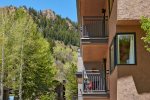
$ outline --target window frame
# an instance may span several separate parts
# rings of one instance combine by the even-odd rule
[[[112,41],[109,48],[110,53],[109,51],[109,57],[110,69],[110,73],[112,73],[116,66],[116,55],[115,57],[116,53],[115,51],[116,45],[116,41],[115,43],[116,39],[116,36],[115,36]],[[114,52],[114,58],[113,56],[114,61],[114,65],[111,65],[112,60],[111,62],[111,55],[112,57],[111,53],[111,49],[112,45],[114,46],[113,51],[114,49],[113,54]]]
[[[137,57],[136,53],[137,55],[136,50],[136,33],[134,32],[119,32],[121,33],[116,33],[116,37],[115,35],[116,41],[115,39],[116,49],[115,47],[116,51],[115,49],[116,53],[115,58],[116,65],[137,65]],[[118,35],[133,35],[134,37],[134,57],[135,63],[133,64],[118,64],[118,58],[117,60],[118,52],[118,45],[117,40],[118,42]]]
[[[129,65],[129,66],[133,65],[137,65],[137,53],[136,48],[137,50],[136,45],[136,33],[134,32],[119,32],[118,34],[117,32],[115,36],[114,36],[109,48],[109,56],[110,70],[110,74],[111,74],[117,65]],[[117,39],[118,35],[133,35],[134,37],[134,55],[135,63],[133,64],[118,64],[117,58],[118,54],[118,42],[117,44],[118,38]],[[114,65],[111,65],[111,48],[113,44],[114,46]]]

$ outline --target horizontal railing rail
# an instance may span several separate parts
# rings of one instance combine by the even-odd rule
[[[93,70],[95,71],[91,70],[85,70],[87,71],[83,71],[83,91],[86,95],[86,93],[90,94],[88,93],[94,94],[92,93],[106,92],[106,79],[105,81],[106,77],[105,79],[105,73],[103,72],[98,71],[100,70]]]
[[[90,38],[91,36],[91,38],[100,37],[108,37],[108,17],[105,18],[105,22],[103,19],[103,17],[95,16],[84,16],[83,19],[83,23],[84,23],[81,29],[83,30],[81,32],[82,38],[88,38],[86,37]]]

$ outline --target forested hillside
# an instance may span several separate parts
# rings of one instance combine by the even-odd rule
[[[0,11],[0,55],[1,53],[0,59],[1,59],[0,63],[1,67],[0,66],[1,76],[1,86],[11,89],[11,94],[17,98],[25,100],[33,100],[37,99],[44,100],[56,100],[59,98],[58,93],[56,90],[61,84],[66,88],[61,92],[65,92],[65,97],[67,100],[71,100],[73,96],[77,94],[77,83],[75,79],[76,68],[77,58],[77,51],[79,44],[79,36],[77,23],[73,22],[67,18],[61,18],[61,16],[55,14],[53,11],[49,10],[41,11],[37,11],[32,8],[27,9],[26,7],[20,7],[18,8],[10,6],[11,7],[1,8]],[[1,90],[2,93],[2,87]]]
[[[61,16],[57,15],[56,16],[54,12],[50,10],[40,11],[38,12],[32,8],[30,8],[28,9],[30,16],[31,14],[34,20],[37,24],[40,32],[43,33],[43,36],[48,39],[51,39],[63,41],[66,45],[72,45],[79,46],[79,35],[77,31],[78,29],[76,28],[78,28],[77,24],[71,21],[70,19],[66,18],[61,18]]]

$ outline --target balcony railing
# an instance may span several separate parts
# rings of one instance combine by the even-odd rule
[[[83,93],[86,94],[98,94],[104,92],[106,92],[106,82],[105,73],[103,72],[101,72],[97,70],[93,71],[87,70],[85,71],[83,71]]]
[[[80,37],[85,38],[98,38],[107,37],[108,35],[108,17],[105,17],[105,20],[103,17],[97,16],[84,16],[83,19],[84,24],[81,29],[83,30],[81,30],[81,34],[82,36]]]

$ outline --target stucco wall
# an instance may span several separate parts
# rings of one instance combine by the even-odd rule
[[[114,0],[113,8],[111,14],[111,15],[109,19],[109,48],[110,46],[112,41],[116,33],[116,29],[117,19],[117,0]],[[107,80],[108,84],[108,90],[110,90],[110,100],[116,100],[117,98],[117,69],[115,69],[115,71],[109,76],[108,77],[108,82]],[[110,58],[109,55],[110,57],[109,52],[110,52],[108,47],[107,58],[107,62],[106,67],[107,65],[107,70],[110,70]]]
[[[117,67],[116,67],[112,74],[110,76],[110,100],[117,100],[117,81],[118,75],[118,71]],[[119,99],[118,98],[118,100],[119,100]]]
[[[108,48],[109,49],[111,43],[116,33],[116,29],[117,19],[117,0],[114,0],[113,8],[111,14],[111,16],[109,18],[109,35]],[[110,69],[109,66],[110,66],[109,63],[109,51],[108,49],[107,56],[107,64],[106,64],[108,71]]]
[[[120,20],[131,20],[140,19],[141,16],[146,16],[150,17],[150,6],[149,8],[150,4],[150,0],[117,0],[117,19]]]
[[[117,66],[113,72],[110,76],[109,84],[110,86],[110,100],[150,100],[150,54],[145,50],[143,40],[142,42],[141,38],[144,34],[145,33],[141,30],[138,19],[143,15],[148,16],[150,17],[150,9],[149,4],[150,6],[150,1],[148,0],[114,0],[114,4],[113,7],[109,21],[109,48],[113,38],[117,32],[136,32],[136,49],[137,61],[137,65],[127,66]],[[107,60],[107,68],[109,68],[109,53],[108,51]]]
[[[117,0],[114,0],[114,2],[112,10],[111,15],[109,19],[109,47],[111,43],[114,36],[115,36],[116,32],[117,16]]]
[[[118,72],[117,89],[117,100],[150,100],[150,53],[146,51],[146,49],[144,47],[144,43],[141,39],[142,36],[144,36],[144,32],[140,28],[140,26],[136,26],[135,25],[131,26],[117,26],[117,32],[136,32],[136,46],[137,64],[135,65],[118,65]]]

